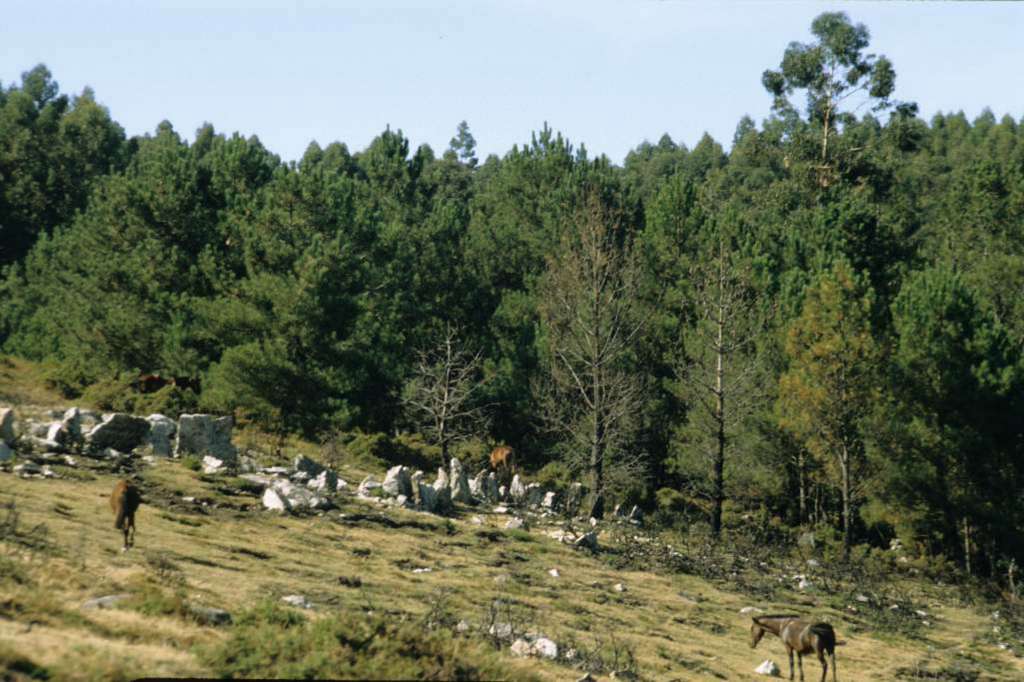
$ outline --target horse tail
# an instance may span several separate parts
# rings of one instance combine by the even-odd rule
[[[118,530],[123,530],[127,514],[128,494],[128,487],[126,482],[120,481],[115,487],[111,497],[111,502],[115,515],[114,527]]]

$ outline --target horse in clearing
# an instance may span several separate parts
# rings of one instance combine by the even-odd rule
[[[110,504],[115,516],[115,528],[122,531],[124,535],[124,542],[122,551],[126,551],[134,544],[135,526],[135,513],[141,501],[141,496],[138,489],[127,480],[121,480],[115,486],[110,499]]]
[[[833,676],[833,682],[837,682],[837,673],[835,656],[836,636],[832,626],[826,623],[808,621],[792,615],[770,615],[752,618],[751,635],[751,648],[755,648],[766,632],[771,632],[781,638],[788,654],[790,670],[789,680],[794,680],[793,653],[797,654],[801,682],[804,681],[802,658],[804,654],[815,653],[822,666],[821,682],[825,682],[828,666],[825,657],[826,652],[831,659]]]
[[[512,448],[508,446],[498,446],[493,449],[490,455],[490,466],[501,478],[511,480],[513,474],[515,469],[514,452]]]

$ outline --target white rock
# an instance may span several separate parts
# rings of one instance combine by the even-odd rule
[[[91,599],[82,604],[81,608],[86,610],[111,608],[118,603],[129,599],[131,595],[127,594],[117,594]]]
[[[548,638],[542,636],[536,639],[531,646],[531,651],[532,655],[552,660],[558,658],[558,648],[556,643]]]
[[[149,434],[150,424],[143,418],[121,413],[103,414],[102,422],[91,429],[89,433],[85,436],[85,440],[91,450],[103,452],[107,449],[114,449],[121,452],[129,452],[143,443]]]
[[[404,495],[408,497],[412,496],[413,492],[408,467],[397,465],[387,471],[382,487],[384,493],[391,496]]]
[[[743,615],[763,613],[763,610],[757,607],[749,606],[743,608],[738,612]]]
[[[174,437],[177,430],[177,422],[161,414],[151,414],[145,419],[149,424],[149,430],[145,444],[154,454],[166,457],[171,455]]]
[[[557,568],[553,568],[548,571],[548,574],[552,577],[556,578],[560,577],[560,573],[558,569]]]
[[[262,501],[264,508],[275,511],[286,511],[290,508],[285,497],[272,488],[268,488],[263,492]]]
[[[281,601],[298,608],[307,609],[312,608],[312,604],[305,596],[299,595],[289,595],[282,597]]]
[[[554,491],[550,491],[545,494],[543,501],[541,502],[541,506],[546,509],[550,510],[554,510],[556,505],[557,495]]]
[[[530,656],[532,652],[532,647],[530,643],[523,639],[518,639],[510,646],[510,652],[513,656],[522,657]]]
[[[520,503],[524,501],[526,496],[526,489],[517,473],[513,478],[509,488],[508,494],[514,502]]]
[[[341,492],[347,489],[349,483],[339,478],[336,485],[336,491]]]
[[[480,516],[475,515],[470,518],[470,522],[474,525],[483,525],[484,521]]]
[[[505,529],[513,530],[517,529],[521,529],[524,527],[524,523],[522,519],[517,517],[508,520],[505,526]]]
[[[9,445],[13,445],[15,438],[14,426],[15,422],[14,416],[14,412],[12,408],[0,408],[0,443],[6,443]]]
[[[575,547],[586,547],[594,550],[598,550],[598,540],[596,532],[591,531],[577,538],[573,543]]]
[[[226,468],[226,462],[218,458],[208,455],[204,456],[202,461],[203,467],[203,473],[208,474],[223,473]]]
[[[314,478],[308,481],[307,487],[316,491],[327,493],[336,491],[338,483],[337,475],[332,471],[328,469],[324,469]]]
[[[489,634],[499,639],[511,639],[513,630],[511,624],[509,623],[498,622],[491,625],[489,629]]]
[[[468,478],[460,461],[456,457],[452,457],[450,463],[450,476],[451,494],[453,502],[459,502],[465,504],[472,502],[473,497],[470,488]]]
[[[372,475],[368,475],[359,485],[357,494],[361,497],[366,497],[375,496],[377,491],[381,489],[381,483],[376,480]]]
[[[460,620],[458,624],[456,625],[455,630],[460,633],[464,633],[469,631],[471,627],[469,623],[465,620]]]
[[[778,676],[780,672],[778,665],[771,659],[766,660],[753,671],[758,674],[770,676]]]
[[[176,458],[189,454],[204,455],[211,455],[231,465],[237,464],[237,451],[231,442],[233,419],[229,416],[222,417],[206,414],[184,414],[179,417],[175,439],[174,454]]]
[[[627,591],[627,589],[625,585],[621,583],[616,583],[612,588],[615,592],[619,593],[623,593]]]
[[[412,573],[417,574],[428,573],[432,572],[432,569],[428,567],[423,567],[425,568],[417,568],[412,570]]]
[[[504,505],[498,505],[493,508],[493,512],[497,514],[506,514],[508,511],[508,507]]]

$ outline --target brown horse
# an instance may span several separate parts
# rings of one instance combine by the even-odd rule
[[[135,526],[135,514],[141,501],[141,495],[136,487],[126,480],[121,480],[115,486],[110,499],[110,504],[115,516],[115,528],[123,531],[124,537],[123,551],[127,551],[134,544]]]
[[[510,480],[515,471],[515,463],[514,452],[512,448],[508,446],[498,446],[493,449],[490,455],[490,466],[500,478]]]
[[[833,677],[833,682],[837,682],[837,673],[835,655],[836,637],[832,626],[826,623],[803,620],[797,616],[787,615],[771,615],[752,618],[751,631],[751,648],[755,647],[767,631],[779,636],[782,640],[789,658],[790,674],[789,679],[794,680],[793,653],[797,654],[801,682],[805,679],[801,660],[804,654],[816,653],[822,668],[821,682],[825,682],[828,665],[825,658],[826,653],[831,657]]]

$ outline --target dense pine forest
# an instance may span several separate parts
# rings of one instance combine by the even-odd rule
[[[50,382],[65,394],[111,409],[225,413],[272,433],[329,443],[351,433],[375,434],[395,448],[425,444],[445,458],[451,449],[509,443],[525,469],[550,482],[587,481],[594,508],[637,502],[662,524],[703,524],[714,538],[748,522],[791,535],[813,527],[848,555],[899,541],[922,556],[1005,582],[1024,553],[1024,122],[987,111],[973,121],[957,112],[922,120],[914,103],[898,100],[897,65],[870,53],[868,30],[841,14],[822,14],[812,24],[813,41],[780,46],[781,59],[761,76],[775,102],[761,124],[744,117],[728,145],[705,136],[691,148],[666,136],[638,145],[619,166],[546,126],[502,156],[478,159],[469,125],[459,124],[447,150],[413,149],[400,130],[387,128],[364,150],[312,143],[300,160],[286,163],[254,137],[222,134],[207,124],[188,142],[165,121],[150,135],[129,138],[90,89],[69,97],[42,64],[0,91],[0,350],[45,364]],[[171,380],[156,393],[142,393],[144,375]]]

